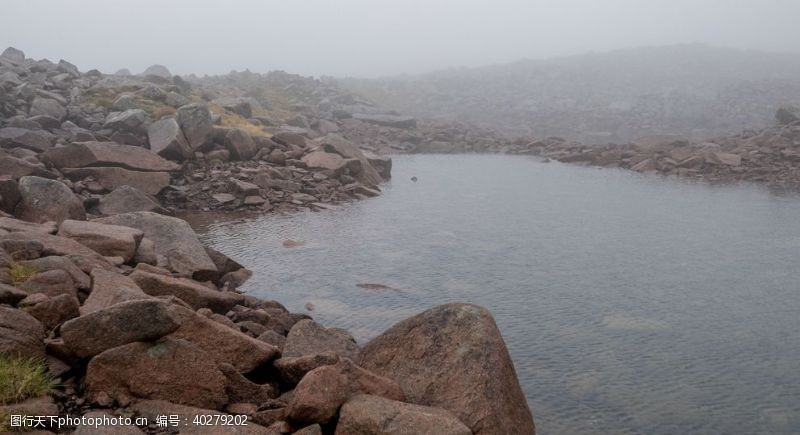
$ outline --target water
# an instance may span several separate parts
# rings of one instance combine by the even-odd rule
[[[256,295],[280,301],[297,312],[309,301],[316,307],[312,315],[325,325],[348,328],[362,343],[403,318],[448,301],[467,301],[488,307],[494,315],[506,341],[541,434],[800,434],[800,196],[774,194],[763,188],[747,185],[718,187],[615,170],[591,169],[510,156],[409,156],[395,158],[394,178],[381,197],[346,205],[338,210],[210,224],[201,229],[206,241],[257,272],[244,289]],[[358,288],[358,283],[380,283],[397,289],[378,290]],[[286,238],[306,242],[304,247],[288,249],[281,245]]]

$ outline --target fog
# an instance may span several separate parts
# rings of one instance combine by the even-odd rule
[[[793,0],[455,0],[362,0],[246,1],[202,2],[194,0],[131,2],[103,0],[4,0],[0,22],[0,45],[18,47],[34,58],[67,59],[83,69],[97,68],[108,73],[124,67],[138,73],[154,62],[167,65],[174,73],[214,74],[247,69],[260,72],[279,69],[302,74],[366,77],[423,72],[456,66],[475,66],[512,61],[523,58],[541,58],[648,45],[696,43],[770,51],[800,51],[799,1]]]

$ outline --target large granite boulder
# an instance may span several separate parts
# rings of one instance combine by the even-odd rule
[[[251,159],[255,155],[257,150],[256,145],[249,133],[241,129],[233,128],[234,129],[229,129],[225,135],[224,144],[229,153],[232,160],[238,160],[242,161]]]
[[[314,143],[325,149],[334,151],[346,159],[356,159],[361,165],[350,165],[350,172],[352,176],[362,183],[368,186],[375,186],[381,183],[383,179],[377,170],[372,165],[366,156],[357,145],[337,134],[330,134],[321,138],[315,139]]]
[[[409,402],[422,405],[446,409],[452,412],[476,434],[531,434],[535,431],[532,415],[520,386],[509,354],[499,331],[490,313],[484,308],[467,304],[445,304],[431,309],[397,324],[365,345],[361,352],[361,365],[368,370],[399,382]]]
[[[67,114],[66,108],[57,100],[50,98],[38,97],[38,96],[33,99],[29,113],[31,116],[42,115],[51,117],[60,121],[63,121]]]
[[[111,348],[138,341],[153,341],[175,331],[179,326],[178,320],[173,316],[168,302],[156,299],[146,299],[122,302],[81,316],[68,321],[61,326],[61,336],[65,344],[75,356],[84,358],[93,356]]]
[[[64,220],[59,227],[58,235],[75,240],[99,253],[104,256],[113,257],[122,257],[125,262],[130,261],[134,256],[143,237],[143,231],[125,226],[111,225],[95,222]]]
[[[404,395],[397,383],[387,378],[375,374],[355,365],[352,361],[345,359],[334,365],[328,365],[317,368],[306,374],[294,390],[286,410],[286,417],[291,422],[305,425],[317,423],[324,424],[334,419],[338,412],[340,407],[351,398],[359,394],[370,394],[384,397],[394,400],[404,400]]]
[[[64,322],[80,316],[78,299],[74,296],[66,294],[62,294],[54,297],[50,297],[31,306],[24,307],[24,310],[42,323],[46,330],[53,330]]]
[[[407,129],[416,127],[416,122],[415,118],[408,116],[381,114],[366,114],[354,113],[352,117],[361,121],[377,125],[398,128]]]
[[[50,134],[40,130],[32,130],[24,128],[8,127],[0,129],[0,146],[7,148],[19,147],[31,150],[37,152],[43,152],[52,147],[52,143],[50,139]]]
[[[104,124],[104,128],[127,133],[139,134],[144,131],[144,126],[147,120],[147,114],[141,109],[130,109],[122,112],[112,113],[107,117]]]
[[[225,389],[226,379],[213,360],[208,355],[193,344],[183,340],[164,339],[156,343],[146,342],[135,342],[110,349],[92,358],[88,365],[85,380],[86,391],[91,400],[96,401],[105,395],[118,402],[126,405],[136,398],[147,399],[160,399],[175,403],[210,409],[220,409],[227,403]]]
[[[144,237],[154,242],[156,254],[164,257],[170,269],[184,276],[193,278],[199,281],[215,280],[218,276],[218,270],[188,223],[180,219],[149,212],[133,212],[97,219],[96,222],[113,225],[119,225],[139,229],[144,233]]]
[[[62,173],[71,180],[75,181],[84,179],[88,177],[93,177],[105,190],[112,191],[123,186],[129,186],[139,190],[149,195],[157,195],[170,184],[170,176],[168,172],[149,172],[128,170],[120,167],[87,167],[83,168],[68,168],[62,169]]]
[[[55,270],[62,270],[68,274],[78,289],[89,290],[91,287],[91,278],[84,272],[71,260],[68,257],[51,255],[32,260],[20,261],[20,264],[30,267],[40,272]]]
[[[154,76],[163,78],[168,79],[172,77],[172,75],[169,70],[164,66],[159,64],[155,64],[150,66],[140,74],[145,77],[150,76]]]
[[[86,216],[82,201],[63,183],[50,179],[33,176],[24,176],[19,181],[20,200],[16,208],[16,216],[21,219],[32,222],[42,222],[53,221],[60,222],[66,219],[85,220]]]
[[[195,309],[207,308],[217,313],[224,314],[236,305],[244,302],[244,297],[240,294],[232,292],[227,292],[211,289],[193,280],[154,273],[146,272],[142,270],[136,270],[129,277],[147,294],[153,296],[173,296],[177,297]]]
[[[142,191],[128,185],[123,185],[116,188],[108,194],[100,198],[96,207],[95,207],[98,212],[104,215],[113,215],[140,211],[153,212],[162,214],[167,213],[165,209],[153,199]]]
[[[99,268],[96,268],[91,271],[91,292],[81,308],[81,313],[86,314],[94,312],[123,302],[135,300],[150,299],[151,297],[142,291],[134,281],[128,276]]]
[[[119,167],[135,171],[158,172],[167,172],[180,170],[180,166],[161,157],[142,147],[123,145],[112,142],[96,142],[76,142],[64,147],[53,148],[42,154],[42,160],[57,168],[110,167]]]
[[[207,143],[212,136],[213,128],[213,121],[211,113],[206,105],[194,103],[180,107],[177,111],[176,116],[176,120],[189,144],[193,150],[197,150]]]
[[[352,336],[341,330],[325,328],[312,320],[304,319],[294,324],[287,336],[283,352],[283,357],[298,357],[326,352],[332,352],[342,357],[358,361],[359,348]]]
[[[335,435],[401,435],[424,434],[449,435],[472,435],[472,431],[448,411],[442,409],[405,403],[377,396],[361,394],[352,398],[343,405],[340,411],[340,416],[336,426]]]
[[[148,127],[147,133],[151,151],[167,159],[181,161],[193,158],[193,151],[180,128],[177,121],[172,116],[152,123]]]
[[[8,356],[17,356],[42,359],[45,357],[45,347],[43,340],[46,336],[46,332],[43,326],[37,319],[21,310],[5,306],[0,305],[0,354]]]
[[[27,161],[7,155],[0,154],[0,176],[15,180],[25,176],[36,176],[51,179],[57,178],[57,176],[41,166],[35,165]]]

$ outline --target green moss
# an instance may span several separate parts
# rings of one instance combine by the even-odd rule
[[[39,271],[33,267],[21,264],[16,262],[12,263],[9,269],[9,273],[12,283],[12,285],[17,286],[25,282]]]
[[[52,380],[47,371],[46,365],[41,361],[27,358],[9,357],[0,355],[0,404],[6,404],[17,403],[32,398],[40,397],[48,393],[52,384]]]

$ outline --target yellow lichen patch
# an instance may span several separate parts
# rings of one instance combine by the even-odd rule
[[[268,132],[261,126],[252,123],[240,115],[231,112],[226,110],[217,104],[213,103],[209,103],[208,106],[211,111],[221,116],[221,126],[226,127],[242,129],[252,136],[269,136]]]
[[[39,271],[33,267],[21,264],[16,262],[12,263],[9,269],[9,274],[11,281],[12,285],[17,286],[25,282]]]

